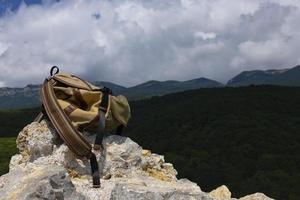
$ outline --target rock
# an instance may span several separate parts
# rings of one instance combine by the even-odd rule
[[[11,158],[9,173],[0,177],[0,195],[1,199],[57,199],[120,200],[126,199],[177,200],[218,200],[222,199],[226,200],[230,199],[231,194],[226,186],[222,186],[213,191],[209,194],[202,191],[198,185],[186,179],[176,179],[177,172],[171,163],[166,163],[162,155],[155,154],[148,150],[144,150],[136,143],[129,138],[113,135],[104,137],[102,144],[102,148],[96,148],[93,150],[96,155],[99,166],[101,178],[101,188],[93,188],[92,185],[90,164],[87,158],[78,159],[61,140],[49,122],[44,120],[40,123],[34,122],[26,126],[20,133],[17,139],[17,143],[20,153]],[[85,132],[83,134],[92,144],[95,139],[95,135]],[[256,194],[244,198],[256,199],[265,199],[268,197]]]
[[[104,158],[102,158],[103,162],[103,174],[110,174],[116,177],[121,177],[132,176],[137,170],[141,169],[142,155],[142,149],[139,145],[134,142],[129,138],[119,136],[115,135],[111,135],[103,139],[102,144],[104,148],[103,154]]]
[[[240,200],[275,200],[273,199],[268,197],[262,193],[257,193],[249,195],[248,195],[239,199]]]
[[[118,200],[136,199],[139,200],[153,200],[153,199],[157,200],[170,199],[174,200],[176,199],[189,200],[205,199],[210,200],[211,198],[205,193],[200,191],[198,187],[192,187],[188,183],[185,187],[185,185],[179,183],[175,183],[159,181],[149,178],[143,179],[137,179],[135,183],[127,184],[129,183],[120,183],[116,184],[116,185],[112,191],[111,195],[111,199]]]
[[[223,200],[230,200],[231,198],[231,193],[228,188],[224,185],[223,185],[219,187],[209,193],[210,196],[214,198],[220,200],[218,199]]]
[[[151,177],[139,176],[129,178],[113,178],[109,180],[105,180],[101,181],[101,189],[99,190],[90,187],[88,180],[83,181],[79,179],[74,179],[73,182],[76,187],[80,193],[92,200],[96,200],[100,198],[102,200],[109,200],[116,199],[114,200],[141,199],[149,200],[172,199],[183,199],[181,200],[190,199],[199,199],[214,200],[203,192],[200,189],[196,184],[189,181],[165,182]]]
[[[24,162],[28,161],[33,161],[38,158],[43,156],[47,156],[51,154],[53,150],[53,146],[55,145],[55,141],[58,140],[58,136],[52,133],[55,131],[50,129],[46,121],[42,121],[41,123],[34,122],[31,124],[25,127],[19,134],[16,141],[17,145],[18,148],[21,153],[23,161]]]
[[[27,200],[36,199],[87,199],[77,192],[68,175],[66,171],[63,167],[56,165],[44,166],[38,166],[23,168],[24,169],[19,168],[5,175],[0,177],[0,189],[1,199],[29,199]]]

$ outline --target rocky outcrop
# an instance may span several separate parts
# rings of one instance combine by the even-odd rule
[[[96,154],[101,174],[101,188],[92,188],[92,183],[90,173],[90,165],[88,159],[78,159],[74,155],[60,139],[51,125],[46,120],[40,123],[34,122],[25,127],[19,134],[17,139],[17,143],[20,153],[11,158],[9,173],[0,177],[0,199],[56,199],[119,200],[127,199],[164,200],[168,199],[173,200],[181,199],[184,200],[233,200],[230,192],[226,186],[222,186],[209,193],[203,192],[197,184],[185,179],[176,179],[177,172],[171,163],[166,163],[163,156],[153,153],[149,150],[145,150],[140,146],[129,138],[113,135],[104,137],[102,144],[102,148],[95,147],[94,153]],[[271,199],[262,194],[259,193],[241,198],[243,200],[264,200]],[[82,133],[92,144],[96,136],[88,133],[87,133]]]

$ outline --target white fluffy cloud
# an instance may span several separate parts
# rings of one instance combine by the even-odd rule
[[[24,5],[15,13],[9,12],[0,19],[0,86],[23,86],[28,83],[38,83],[48,75],[50,66],[55,65],[61,66],[62,70],[74,73],[90,80],[106,80],[129,86],[152,79],[162,80],[171,79],[185,80],[204,76],[224,82],[242,70],[289,67],[298,64],[300,60],[300,55],[296,53],[300,46],[300,28],[299,24],[300,16],[300,4],[298,0],[204,0],[177,0],[171,1],[149,0],[64,0],[57,3],[52,3],[48,1],[42,5],[28,6]]]

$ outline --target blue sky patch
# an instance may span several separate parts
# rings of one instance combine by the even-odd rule
[[[43,0],[0,0],[0,16],[2,16],[4,15],[6,11],[10,10],[11,11],[17,11],[20,6],[23,2],[28,6],[36,4],[42,4],[43,2]]]

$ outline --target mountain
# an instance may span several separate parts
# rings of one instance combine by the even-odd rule
[[[40,85],[27,85],[26,87],[22,88],[14,88],[6,87],[0,88],[0,109],[22,108],[38,106],[40,103],[39,97]]]
[[[134,99],[140,99],[157,95],[161,95],[171,93],[188,90],[194,89],[205,88],[209,88],[220,87],[224,86],[220,83],[216,81],[205,78],[197,78],[199,79],[195,79],[186,81],[177,81],[173,80],[161,81],[152,80],[132,87],[128,87],[128,88],[109,82],[103,82],[99,81],[93,83],[97,86],[104,86],[110,88],[114,93],[115,94],[121,94],[126,95],[129,99],[133,100]]]
[[[132,99],[139,99],[158,95],[162,95],[166,94],[171,93],[188,90],[203,88],[213,88],[220,87],[224,86],[220,83],[216,81],[204,78],[197,78],[199,79],[195,79],[186,81],[177,81],[173,80],[163,81],[154,81],[156,80],[149,81],[139,85],[129,88],[128,89],[127,96],[128,96]]]
[[[228,81],[227,86],[237,86],[256,85],[260,85],[264,84],[275,85],[297,86],[300,86],[300,65],[294,67],[289,69],[273,70],[259,70],[245,71],[239,74],[230,80]]]
[[[221,87],[224,85],[219,82],[205,78],[201,77],[203,78],[194,79],[182,82],[182,84],[181,88],[185,90],[195,89],[202,88],[214,88]]]
[[[128,99],[135,100],[152,97],[153,96],[159,96],[171,93],[202,88],[216,88],[225,86],[234,87],[252,85],[272,85],[295,86],[300,86],[300,65],[299,65],[289,69],[271,70],[260,70],[244,71],[233,78],[225,85],[216,81],[205,78],[200,78],[184,81],[178,81],[174,80],[162,81],[153,80],[131,87],[125,87],[110,82],[100,81],[91,82],[99,87],[104,86],[110,88],[116,96],[120,94],[127,96]],[[11,109],[31,107],[40,105],[39,90],[41,86],[39,85],[28,85],[23,88],[10,88],[8,87],[0,88],[0,109]]]
[[[91,82],[99,87],[105,86],[111,89],[115,95],[121,94],[127,96],[131,100],[136,99],[140,99],[149,97],[157,95],[161,95],[169,93],[187,90],[200,88],[204,88],[219,87],[223,85],[215,81],[204,78],[201,78],[192,80],[180,82],[181,81],[149,81],[136,86],[127,88],[110,82],[101,81],[97,81]],[[11,109],[31,107],[37,106],[41,104],[39,96],[39,92],[41,85],[28,85],[23,88],[10,88],[6,87],[4,88],[0,88],[0,109]]]

